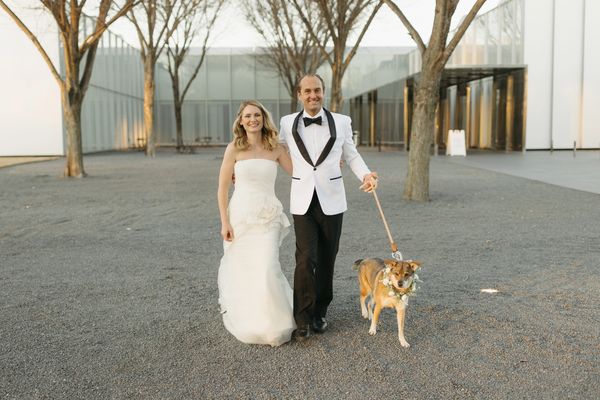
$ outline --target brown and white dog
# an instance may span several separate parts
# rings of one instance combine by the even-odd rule
[[[408,302],[408,296],[416,290],[416,276],[415,271],[420,267],[421,263],[413,260],[399,261],[392,259],[383,260],[378,258],[356,260],[353,267],[358,270],[358,277],[360,288],[360,302],[362,317],[371,320],[369,335],[375,335],[377,331],[377,324],[382,308],[395,308],[397,313],[398,335],[401,347],[410,347],[404,336],[404,327],[405,313]],[[368,304],[365,304],[367,297],[370,297]]]

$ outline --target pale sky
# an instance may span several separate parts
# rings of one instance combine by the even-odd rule
[[[262,39],[249,24],[243,10],[236,1],[225,1],[228,5],[218,18],[211,43],[211,47],[261,47]],[[378,13],[361,42],[361,46],[381,46],[385,47],[402,46],[413,46],[414,42],[408,35],[400,20],[385,4]],[[394,0],[421,35],[424,41],[428,41],[433,21],[435,0]],[[128,21],[124,20],[114,25],[112,30],[124,37],[132,45],[138,48],[137,39],[134,33],[128,26]],[[461,0],[453,19],[453,27],[457,25],[468,12],[476,0]],[[488,0],[480,10],[479,15],[495,7],[501,0]]]

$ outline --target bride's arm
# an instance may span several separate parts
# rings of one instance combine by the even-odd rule
[[[281,167],[285,170],[287,174],[291,176],[293,172],[293,168],[291,158],[287,148],[284,144],[280,144],[278,148],[276,149],[279,151],[279,155],[277,159],[277,160]]]
[[[232,241],[234,237],[234,233],[229,221],[228,210],[229,194],[229,190],[232,180],[232,176],[234,172],[234,166],[235,162],[236,150],[233,143],[230,143],[227,147],[225,151],[219,175],[218,191],[217,195],[218,199],[218,203],[222,227],[221,234],[224,241]]]

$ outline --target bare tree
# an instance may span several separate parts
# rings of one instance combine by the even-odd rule
[[[177,151],[181,152],[184,148],[182,114],[185,97],[192,83],[196,77],[204,61],[211,32],[219,12],[223,6],[224,0],[181,0],[181,6],[186,8],[183,19],[177,28],[170,28],[174,31],[168,42],[167,50],[168,62],[168,69],[171,80],[174,102],[174,108],[176,124],[176,131]],[[190,52],[190,48],[196,38],[202,34],[200,53],[198,61],[192,68],[187,82],[181,89],[181,68]]]
[[[243,4],[250,23],[262,37],[267,45],[265,57],[258,58],[260,62],[275,69],[282,80],[291,100],[291,112],[296,111],[298,104],[296,89],[297,82],[303,75],[308,73],[313,74],[321,64],[325,61],[325,57],[319,46],[326,46],[330,36],[324,24],[323,20],[319,18],[314,2],[310,0],[301,0],[302,8],[308,11],[306,17],[314,30],[314,37],[307,31],[296,9],[286,0],[244,0]]]
[[[91,79],[95,57],[100,38],[110,25],[127,12],[134,4],[135,0],[126,0],[119,3],[112,0],[101,0],[94,18],[95,22],[90,32],[86,32],[83,28],[83,20],[86,16],[82,12],[87,0],[40,0],[43,10],[51,15],[56,23],[63,48],[64,73],[63,77],[36,36],[4,1],[0,0],[0,7],[6,12],[33,43],[48,66],[52,75],[60,87],[62,105],[67,134],[66,163],[64,177],[86,177],[83,164],[81,117],[83,101]]]
[[[436,0],[434,23],[429,41],[426,46],[419,34],[396,4],[390,0],[383,0],[400,19],[417,45],[421,55],[422,61],[421,71],[416,81],[414,98],[413,121],[410,139],[410,147],[407,177],[404,189],[404,197],[409,200],[422,201],[429,201],[429,177],[430,149],[433,142],[435,114],[440,94],[440,85],[442,73],[449,58],[479,10],[487,0],[477,0],[461,23],[453,38],[448,42],[448,38],[452,17],[460,0]]]
[[[330,64],[332,73],[330,93],[330,110],[337,111],[342,105],[343,101],[341,85],[343,77],[360,44],[364,35],[376,14],[383,4],[383,0],[310,0],[318,10],[320,18],[324,23],[329,34],[333,45],[332,55],[328,52],[326,46],[319,42],[319,47],[326,61]],[[297,11],[307,30],[318,44],[318,36],[315,28],[321,25],[313,26],[300,0],[292,0]],[[346,51],[348,39],[365,15],[369,16],[364,24],[356,41],[350,51]]]
[[[176,29],[183,18],[186,8],[181,6],[182,0],[140,0],[139,4],[128,12],[126,17],[134,24],[140,43],[140,52],[144,69],[144,124],[146,143],[146,156],[155,157],[155,149],[154,118],[155,76],[156,63],[165,48],[170,34]]]

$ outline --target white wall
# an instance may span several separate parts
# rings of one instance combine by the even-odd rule
[[[596,0],[587,0],[585,3],[585,26],[584,49],[583,79],[585,84],[583,89],[582,122],[583,126],[582,130],[582,134],[579,141],[584,148],[600,148],[600,114],[599,110],[600,104],[600,26],[600,1]]]
[[[600,104],[600,32],[600,2],[596,0],[525,0],[524,62],[528,66],[527,81],[527,106],[526,149],[548,149],[552,144],[555,149],[572,149],[575,141],[578,148],[600,148],[600,114],[597,109]]]
[[[525,0],[524,5],[524,62],[527,66],[527,106],[526,138],[525,143],[526,149],[546,149],[550,147],[550,142],[552,99],[552,29],[553,25],[552,0]]]
[[[63,155],[62,113],[59,88],[48,67],[32,43],[2,9],[0,13],[0,53],[2,57],[0,64],[0,143],[0,156],[41,155]],[[41,33],[38,37],[52,61],[58,66],[59,47],[57,34],[52,31],[52,21],[44,14],[34,11],[23,12],[18,6],[17,9],[23,21]]]
[[[582,88],[583,36],[583,0],[555,0],[554,62],[552,124],[552,133],[554,148],[561,149],[572,148],[574,142],[578,137],[581,126]]]

